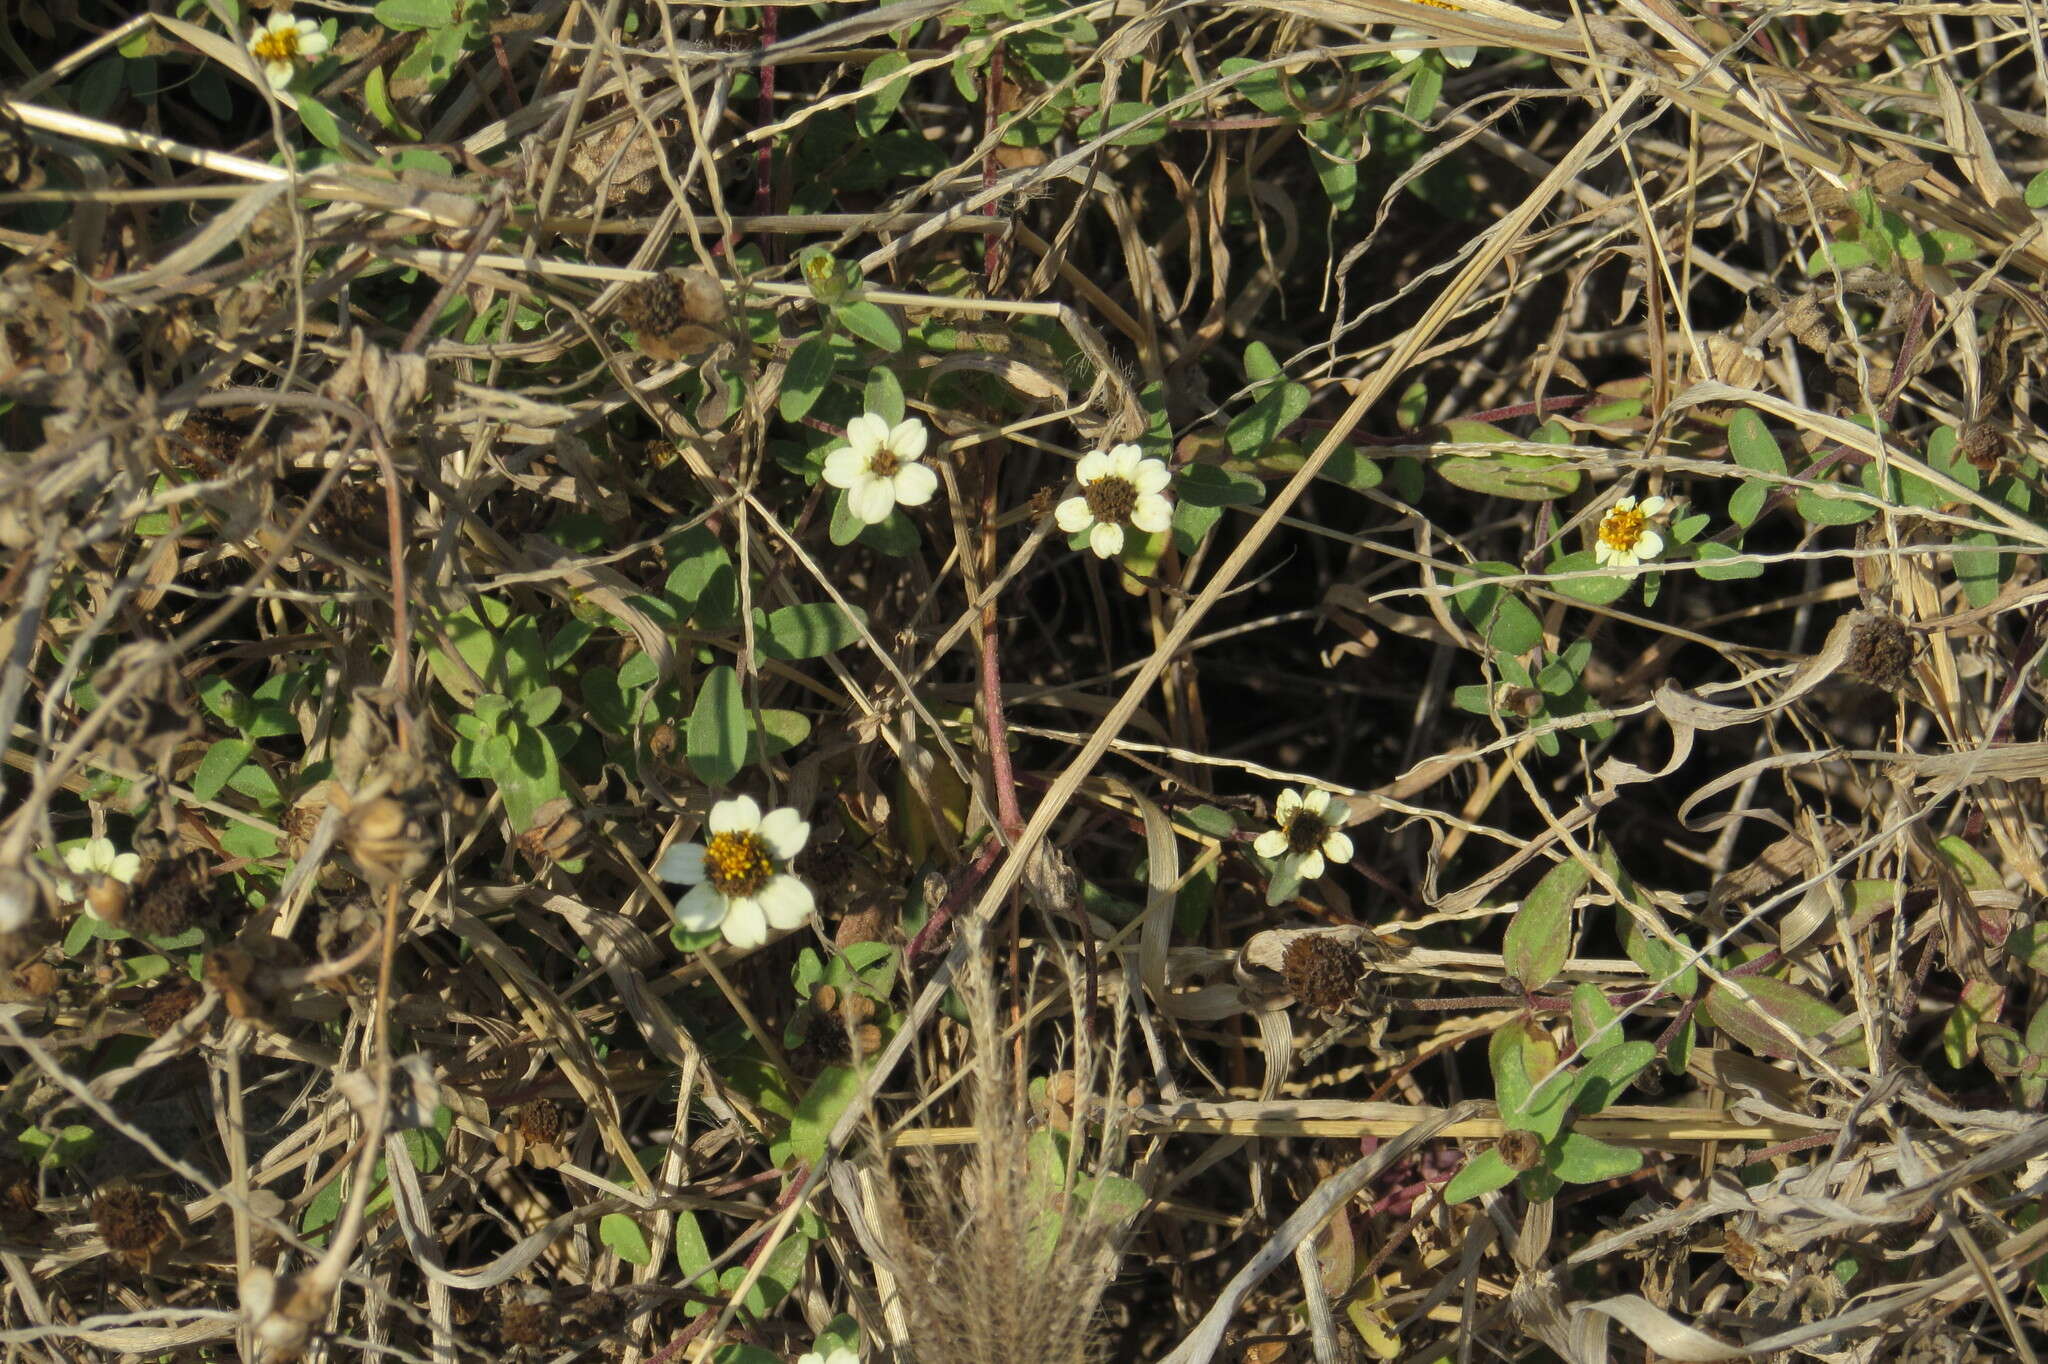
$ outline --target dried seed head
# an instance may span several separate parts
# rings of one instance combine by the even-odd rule
[[[1534,1133],[1518,1130],[1511,1130],[1503,1133],[1496,1143],[1496,1151],[1510,1168],[1519,1172],[1534,1168],[1542,1157],[1542,1140]]]
[[[517,1130],[522,1138],[530,1143],[553,1143],[562,1135],[565,1127],[564,1115],[560,1106],[552,1100],[542,1097],[530,1101],[519,1110]]]
[[[558,1322],[547,1296],[524,1286],[508,1285],[501,1292],[497,1303],[496,1333],[501,1344],[510,1347],[540,1347],[549,1345],[555,1340]]]
[[[131,893],[129,886],[111,876],[96,873],[84,888],[84,902],[90,912],[103,922],[113,926],[121,926],[126,922]]]
[[[344,826],[343,841],[356,865],[373,885],[409,881],[428,864],[426,825],[399,800],[382,795],[353,808]]]
[[[718,342],[728,313],[724,292],[716,277],[701,269],[667,272],[629,286],[621,294],[614,315],[621,324],[635,333],[636,347],[652,358],[668,362],[712,349]]]
[[[240,430],[225,420],[206,412],[193,412],[186,417],[177,434],[174,453],[183,457],[179,461],[203,479],[219,478],[242,457],[244,440]]]
[[[48,998],[56,993],[60,981],[55,968],[48,962],[38,959],[22,962],[14,971],[15,980],[25,994],[38,999]]]
[[[585,849],[585,824],[568,798],[556,797],[538,808],[530,825],[518,835],[517,842],[522,853],[535,865],[572,860],[581,856]]]
[[[152,1037],[162,1038],[195,1007],[205,995],[202,987],[188,978],[181,978],[154,991],[142,1005],[141,1018],[144,1027]]]
[[[1914,653],[1911,636],[1903,623],[1888,613],[1860,612],[1851,627],[1846,657],[1840,670],[1845,676],[1889,692],[1897,692],[1907,680]]]
[[[2010,447],[2006,437],[1996,428],[1986,422],[1971,422],[1964,425],[1960,433],[1958,450],[1970,464],[1986,474],[1992,472],[2007,458]]]
[[[16,1237],[39,1241],[48,1228],[48,1219],[38,1211],[39,1193],[35,1171],[15,1160],[0,1160],[0,1232]]]
[[[158,1195],[122,1183],[106,1187],[93,1201],[91,1214],[98,1231],[110,1251],[123,1262],[137,1268],[147,1267],[170,1243],[172,1228]]]
[[[1354,947],[1328,934],[1311,933],[1295,938],[1288,946],[1282,959],[1282,972],[1290,993],[1309,1009],[1321,1013],[1336,1012],[1352,1002],[1365,971],[1365,962]]]
[[[210,916],[213,885],[196,856],[157,861],[142,871],[128,898],[127,917],[132,928],[146,938],[173,937],[186,931]]]

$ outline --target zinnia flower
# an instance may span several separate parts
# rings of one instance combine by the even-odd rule
[[[1351,840],[1339,827],[1349,810],[1342,804],[1333,804],[1328,791],[1284,789],[1275,805],[1275,828],[1261,833],[1252,845],[1259,856],[1280,861],[1284,867],[1290,865],[1301,880],[1312,880],[1322,876],[1328,862],[1348,862],[1353,852]]]
[[[1598,526],[1595,556],[1599,564],[1629,569],[1642,562],[1656,558],[1664,549],[1663,536],[1649,526],[1650,520],[1664,512],[1670,504],[1662,496],[1653,496],[1639,502],[1632,496],[1619,499],[1603,518]]]
[[[672,846],[656,866],[657,876],[692,888],[675,906],[676,922],[688,932],[703,932],[716,927],[735,946],[748,950],[766,944],[770,928],[785,931],[799,927],[812,913],[814,901],[810,888],[786,869],[807,842],[809,827],[792,808],[778,808],[764,815],[753,798],[741,796],[714,804],[706,822],[708,843]]]
[[[283,90],[291,82],[297,62],[312,60],[328,50],[328,41],[313,21],[294,19],[289,9],[273,11],[267,22],[257,27],[248,39],[248,48],[263,67],[266,77],[273,88]]]
[[[1089,548],[1100,558],[1112,558],[1123,551],[1126,525],[1149,534],[1164,533],[1172,523],[1172,500],[1164,494],[1172,478],[1163,460],[1145,458],[1136,444],[1119,444],[1108,451],[1092,451],[1077,462],[1076,477],[1081,486],[1080,495],[1066,499],[1055,510],[1056,525],[1069,535],[1087,532]]]
[[[825,458],[822,477],[827,484],[847,490],[849,510],[860,520],[871,525],[887,520],[896,505],[919,506],[930,500],[939,484],[936,473],[919,462],[927,446],[928,432],[921,420],[911,417],[892,426],[876,413],[865,413],[849,422],[847,430],[848,445],[833,450]]]

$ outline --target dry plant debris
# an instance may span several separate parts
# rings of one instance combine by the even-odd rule
[[[2048,489],[2033,390],[2048,350],[2048,76],[2029,5],[1829,0],[1251,0],[1235,5],[998,0],[722,7],[447,0],[118,7],[12,0],[0,33],[0,1342],[23,1361],[613,1358],[624,1364],[1172,1360],[2036,1359],[2048,1341],[2048,801]]]

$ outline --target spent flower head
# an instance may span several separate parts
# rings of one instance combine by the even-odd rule
[[[676,923],[689,932],[705,932],[715,927],[736,947],[750,949],[767,943],[770,929],[785,931],[799,927],[812,913],[814,901],[810,887],[786,870],[808,841],[809,825],[791,808],[778,808],[764,815],[753,798],[741,796],[714,804],[706,822],[707,842],[672,846],[654,869],[660,878],[692,888],[675,906]]]
[[[847,423],[847,445],[833,450],[825,458],[822,477],[826,483],[846,490],[849,510],[860,520],[871,525],[886,521],[896,505],[919,506],[930,500],[939,484],[935,472],[920,462],[927,445],[928,433],[924,423],[913,416],[891,426],[881,415],[866,412]]]
[[[272,13],[268,20],[253,31],[248,40],[248,48],[262,66],[266,77],[273,88],[281,90],[291,83],[297,62],[308,62],[327,51],[329,41],[313,21],[295,19],[289,9],[281,9]]]
[[[1341,824],[1348,811],[1345,805],[1331,802],[1330,792],[1318,789],[1304,790],[1287,789],[1280,794],[1275,807],[1275,828],[1262,832],[1254,842],[1254,850],[1259,856],[1278,861],[1304,881],[1321,877],[1328,862],[1347,862],[1354,852],[1350,838],[1341,831]]]
[[[1055,523],[1068,535],[1087,532],[1089,548],[1100,558],[1112,558],[1123,552],[1126,526],[1148,534],[1162,533],[1171,526],[1173,506],[1165,492],[1172,478],[1164,461],[1144,457],[1136,444],[1120,444],[1107,451],[1093,451],[1081,458],[1075,472],[1082,492],[1061,502],[1055,510]]]
[[[1600,565],[1629,568],[1658,557],[1666,547],[1663,536],[1650,525],[1652,519],[1664,513],[1671,504],[1662,496],[1653,496],[1640,501],[1631,496],[1619,499],[1598,524],[1595,559]]]

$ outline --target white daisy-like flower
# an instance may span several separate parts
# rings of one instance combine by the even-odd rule
[[[797,1364],[858,1364],[858,1356],[854,1351],[843,1347],[835,1347],[829,1354],[813,1351],[800,1356]]]
[[[692,887],[675,906],[675,919],[684,930],[702,932],[717,927],[733,946],[748,950],[766,944],[770,929],[785,931],[799,927],[812,913],[814,902],[810,887],[786,870],[808,841],[809,826],[792,808],[778,808],[764,815],[755,801],[745,795],[714,804],[707,820],[708,842],[672,846],[654,868],[659,878]]]
[[[1136,444],[1120,444],[1107,451],[1093,451],[1079,459],[1075,473],[1082,493],[1061,502],[1055,510],[1055,521],[1060,530],[1070,535],[1087,531],[1089,548],[1100,558],[1112,558],[1123,552],[1126,525],[1151,535],[1163,532],[1170,528],[1174,505],[1165,492],[1172,478],[1164,461],[1144,457]]]
[[[295,19],[288,8],[273,12],[268,20],[256,28],[248,39],[248,49],[263,67],[266,78],[274,89],[283,89],[290,83],[298,62],[312,60],[328,50],[328,40],[313,21]]]
[[[1632,496],[1619,499],[1599,523],[1595,553],[1596,561],[1603,566],[1630,568],[1659,556],[1665,547],[1663,536],[1649,525],[1650,521],[1668,509],[1669,501],[1661,496],[1652,496],[1639,502]]]
[[[1314,880],[1322,875],[1328,862],[1347,862],[1354,852],[1351,840],[1340,829],[1349,808],[1340,803],[1333,804],[1329,792],[1320,789],[1302,790],[1287,789],[1276,799],[1275,828],[1259,834],[1252,847],[1262,857],[1290,864],[1301,880]]]
[[[1477,46],[1463,45],[1450,45],[1439,48],[1448,63],[1460,69],[1468,68],[1476,58],[1479,50]],[[1390,43],[1430,42],[1430,35],[1411,26],[1397,26],[1390,35]],[[1430,48],[1396,47],[1390,50],[1398,62],[1405,64],[1418,60]],[[1443,0],[1414,0],[1418,3],[1441,9],[1454,10],[1458,7]]]
[[[847,490],[849,510],[860,520],[871,525],[887,520],[896,505],[919,506],[930,500],[939,484],[935,472],[920,462],[928,442],[928,430],[920,420],[911,417],[892,426],[877,413],[865,413],[849,422],[847,430],[848,445],[833,450],[825,458],[822,477],[827,484]]]
[[[65,850],[63,856],[65,866],[74,876],[85,878],[103,875],[125,884],[132,883],[140,869],[141,860],[138,854],[131,852],[119,852],[108,838],[94,838]]]

